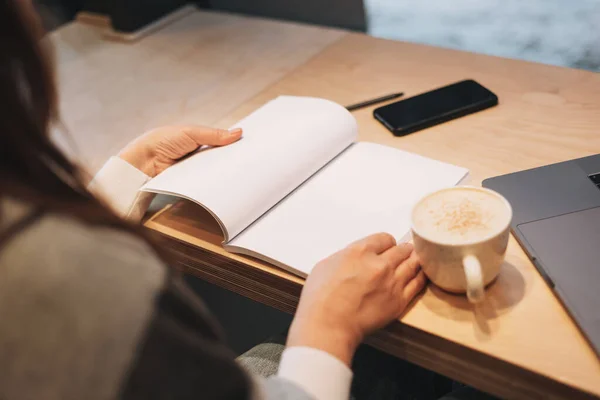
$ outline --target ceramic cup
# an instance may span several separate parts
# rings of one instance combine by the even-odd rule
[[[484,188],[461,186],[441,190],[430,194],[421,199],[415,206],[411,215],[412,223],[412,233],[415,250],[420,259],[423,271],[434,284],[447,291],[455,293],[466,293],[469,300],[473,303],[483,301],[485,294],[485,287],[493,281],[498,275],[505,256],[509,237],[510,224],[512,217],[512,209],[508,201],[498,193]],[[431,196],[439,194],[445,195],[449,191],[465,191],[467,197],[481,191],[495,197],[494,208],[501,213],[500,223],[496,224],[494,229],[482,236],[463,241],[457,240],[448,241],[434,240],[426,235],[423,228],[415,225],[415,210]],[[498,209],[500,203],[502,208]]]

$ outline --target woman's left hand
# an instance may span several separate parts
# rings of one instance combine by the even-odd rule
[[[229,130],[197,126],[166,126],[151,130],[133,141],[119,153],[119,157],[126,161],[150,177],[154,177],[176,162],[181,158],[196,150],[203,145],[216,146],[222,146],[230,144],[240,139],[242,132],[241,128]]]

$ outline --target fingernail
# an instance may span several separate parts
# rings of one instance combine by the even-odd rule
[[[228,130],[229,135],[234,136],[232,135],[236,135],[240,133],[241,133],[242,129],[240,128],[233,128]]]

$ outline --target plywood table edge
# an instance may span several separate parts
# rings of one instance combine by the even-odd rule
[[[144,226],[167,237],[173,238],[196,249],[203,249],[222,256],[226,259],[230,259],[253,269],[258,269],[267,273],[297,284],[303,284],[304,279],[285,271],[277,267],[266,264],[259,261],[255,261],[247,257],[228,252],[221,247],[198,239],[190,235],[180,232],[175,229],[168,227],[156,222],[155,219],[170,209],[172,205],[167,205],[144,222]]]
[[[161,246],[167,253],[170,258],[166,261],[174,264],[169,265],[180,271],[194,275],[211,283],[287,313],[294,314],[303,285],[301,279],[287,280],[283,271],[280,276],[275,275],[269,268],[257,268],[241,260],[236,260],[218,253],[212,249],[191,244],[184,239],[174,237],[165,231],[169,229],[154,229],[152,222],[148,222],[144,225],[158,233]]]

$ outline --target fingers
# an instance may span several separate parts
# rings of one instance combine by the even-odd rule
[[[376,254],[380,254],[396,245],[396,241],[392,235],[385,233],[378,233],[369,236],[358,241],[353,244],[352,246],[361,250],[365,250],[375,252]]]
[[[190,125],[181,127],[181,131],[185,133],[189,137],[199,146],[203,145],[216,146],[222,146],[233,143],[241,138],[242,133],[242,129],[240,128],[229,130]]]
[[[424,271],[420,270],[414,279],[408,282],[405,287],[402,294],[406,304],[412,300],[425,286],[427,281]]]
[[[393,290],[398,299],[405,299],[405,292],[406,288],[413,280],[417,278],[421,270],[419,264],[419,260],[415,252],[413,251],[408,258],[404,261],[395,269],[394,276],[394,288]]]
[[[401,286],[404,286],[411,280],[416,276],[420,269],[420,265],[418,257],[414,251],[413,251],[408,258],[397,267],[395,273],[395,278]]]
[[[413,250],[412,244],[406,243],[402,243],[392,247],[387,250],[380,255],[384,260],[386,264],[396,269],[399,265],[410,257]]]

